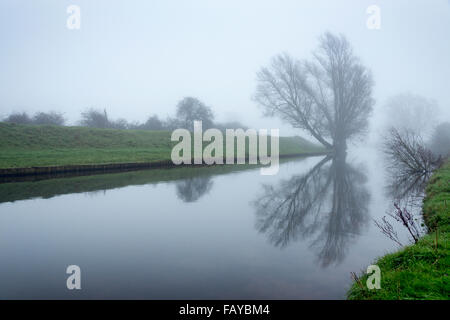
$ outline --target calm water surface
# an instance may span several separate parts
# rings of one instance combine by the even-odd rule
[[[395,249],[395,244],[384,237],[372,221],[385,215],[392,202],[386,194],[383,163],[375,151],[361,150],[349,153],[345,159],[330,159],[319,157],[293,160],[281,164],[279,174],[272,176],[262,176],[258,169],[211,168],[155,170],[30,182],[0,184],[0,298],[46,298],[68,299],[72,298],[229,299],[342,299],[351,284],[350,272],[361,272],[377,257]],[[81,267],[81,291],[66,289],[66,267],[73,264]]]

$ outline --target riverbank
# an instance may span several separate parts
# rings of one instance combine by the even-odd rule
[[[428,229],[428,233],[415,244],[406,247],[397,252],[383,256],[373,263],[379,266],[381,270],[381,290],[369,290],[366,285],[367,275],[361,276],[359,283],[354,283],[348,293],[348,299],[352,300],[405,299],[449,299],[450,293],[450,281],[449,277],[450,263],[450,237],[449,233],[450,211],[450,161],[448,161],[434,173],[428,182],[422,208],[424,221]]]
[[[5,123],[0,123],[0,176],[12,176],[65,173],[70,172],[83,172],[119,170],[128,170],[144,168],[160,168],[172,165],[170,156],[172,148],[176,143],[170,140],[171,132],[165,131],[101,129],[80,127],[21,125]],[[300,137],[280,137],[280,157],[322,154],[326,152],[323,148]]]
[[[43,198],[48,199],[60,195],[79,193],[85,193],[110,190],[130,186],[135,186],[179,181],[206,180],[216,176],[221,176],[259,168],[260,166],[246,164],[242,165],[183,166],[167,168],[157,168],[150,170],[142,170],[122,171],[105,174],[92,173],[51,175],[37,176],[29,176],[6,178],[0,178],[0,182],[8,182],[6,183],[0,183],[0,203],[37,198]],[[285,163],[298,161],[302,158],[293,158],[289,159],[280,159],[280,166]]]

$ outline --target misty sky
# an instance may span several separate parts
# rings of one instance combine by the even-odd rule
[[[345,34],[352,44],[355,52],[374,73],[376,109],[391,95],[407,91],[437,100],[446,117],[450,115],[450,4],[449,0],[327,1],[197,0],[184,1],[152,0],[147,1],[87,0],[0,0],[0,117],[5,116],[13,111],[62,111],[72,124],[80,118],[79,114],[88,107],[107,108],[111,117],[144,122],[153,112],[163,118],[174,114],[176,103],[185,96],[194,96],[213,107],[217,120],[223,121],[236,119],[253,128],[281,128],[280,135],[296,133],[275,119],[263,118],[260,110],[251,99],[256,87],[255,73],[278,53],[287,52],[299,58],[307,58],[317,45],[317,38],[325,31]],[[67,8],[71,3],[81,7],[81,30],[66,29]],[[374,3],[381,8],[381,30],[368,30],[366,8]]]

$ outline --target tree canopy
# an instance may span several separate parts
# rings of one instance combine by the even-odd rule
[[[203,128],[211,128],[213,125],[214,115],[210,107],[207,106],[202,102],[196,98],[190,97],[185,97],[177,104],[176,117],[182,127],[189,129],[193,127],[193,121],[197,120],[202,121]]]
[[[353,53],[351,46],[344,36],[337,36],[326,32],[320,39],[320,44],[318,48],[313,54],[313,60],[297,60],[286,54],[276,56],[269,67],[262,68],[257,74],[258,82],[255,99],[263,108],[266,115],[277,116],[289,123],[294,127],[306,130],[315,138],[327,148],[345,149],[347,139],[352,138],[364,132],[368,125],[368,118],[372,110],[374,102],[372,95],[373,82],[371,73]]]

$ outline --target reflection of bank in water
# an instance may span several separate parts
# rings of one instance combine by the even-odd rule
[[[283,247],[299,239],[310,239],[310,244],[317,252],[317,258],[323,267],[341,262],[344,258],[351,240],[358,236],[367,222],[369,217],[368,210],[369,194],[365,186],[367,178],[361,171],[346,162],[346,154],[339,154],[333,157],[327,156],[305,174],[294,176],[288,180],[284,180],[277,186],[265,185],[263,194],[253,202],[257,217],[257,227],[260,232],[267,234],[270,242],[277,246]]]
[[[392,127],[385,138],[383,150],[386,163],[389,182],[387,188],[388,196],[390,196],[394,202],[402,206],[406,206],[410,207],[417,206],[422,199],[425,185],[434,170],[438,168],[442,163],[442,157],[432,152],[424,142],[420,134],[410,130],[398,130]]]
[[[402,246],[410,242],[417,242],[419,238],[427,232],[422,216],[422,202],[425,196],[425,188],[432,174],[432,170],[412,170],[410,167],[399,161],[395,166],[391,166],[388,171],[388,183],[386,187],[386,196],[391,199],[392,203],[391,207],[386,216],[381,219],[374,221],[375,225],[379,228],[381,232],[393,241]],[[401,228],[405,228],[410,235],[410,239],[400,239],[397,232]]]
[[[398,239],[397,230],[403,227],[407,229],[413,241],[417,242],[420,237],[426,233],[425,226],[422,219],[422,201],[425,195],[425,187],[433,171],[439,167],[442,163],[442,159],[440,155],[435,154],[428,148],[419,134],[409,130],[404,130],[400,131],[392,127],[388,135],[385,139],[384,148],[384,154],[387,162],[388,184],[386,187],[386,195],[391,198],[393,203],[390,210],[387,212],[387,216],[375,222],[376,226],[389,238],[401,246],[406,241]]]
[[[0,183],[0,203],[35,198],[51,198],[58,195],[108,190],[133,185],[155,184],[161,182],[175,181],[176,183],[195,178],[203,178],[243,171],[246,170],[259,169],[259,165],[246,165],[181,166],[169,168],[134,171],[119,172],[106,174],[97,174],[76,176],[68,175],[61,175],[52,179],[46,179],[49,177],[27,177],[31,180],[21,178],[8,180],[8,182]],[[284,163],[309,158],[307,157],[282,157],[279,163]],[[202,183],[198,182],[185,184],[194,187],[198,187],[200,191],[191,191],[194,193],[202,194]],[[180,184],[181,200],[185,194],[187,196],[183,199],[193,199],[187,195],[188,190]],[[209,190],[212,185],[205,189]]]

